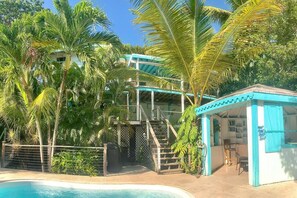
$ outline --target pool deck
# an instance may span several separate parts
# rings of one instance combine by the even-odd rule
[[[125,173],[109,175],[105,177],[74,176],[72,175],[62,175],[45,173],[26,171],[6,169],[0,169],[0,181],[23,180],[36,180],[59,181],[83,183],[112,184],[149,184],[170,186],[180,188],[191,193],[196,197],[252,197],[254,198],[259,197],[263,198],[268,197],[280,197],[284,198],[286,197],[290,198],[297,197],[297,181],[286,182],[261,186],[256,188],[249,185],[248,182],[248,173],[244,172],[238,176],[234,166],[223,166],[211,176],[206,177],[202,175],[199,179],[194,176],[185,174],[177,174],[159,175],[152,171],[142,167],[138,167],[136,171],[131,171],[131,168],[127,167],[127,172]]]

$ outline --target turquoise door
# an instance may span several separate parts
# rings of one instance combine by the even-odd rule
[[[266,152],[279,152],[281,149],[282,145],[284,142],[284,125],[283,108],[281,105],[270,103],[265,103],[264,106],[264,128],[266,135],[265,144],[265,148]]]

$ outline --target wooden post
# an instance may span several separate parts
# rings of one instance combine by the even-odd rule
[[[5,154],[5,141],[2,141],[2,149],[1,162],[1,168],[4,168]]]
[[[103,159],[103,176],[106,176],[107,174],[107,163],[108,165],[107,158],[107,144],[104,144]]]

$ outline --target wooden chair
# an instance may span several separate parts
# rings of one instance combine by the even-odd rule
[[[231,146],[231,142],[230,139],[224,139],[224,149],[225,157],[225,161],[228,165],[232,165],[231,157],[231,153],[232,151],[236,152],[236,148],[234,148]]]

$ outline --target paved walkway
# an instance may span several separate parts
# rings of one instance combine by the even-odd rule
[[[267,185],[255,188],[248,185],[248,173],[244,172],[238,176],[234,166],[229,167],[224,166],[211,176],[206,177],[202,176],[199,179],[194,176],[183,174],[159,175],[147,169],[142,169],[142,171],[133,172],[129,172],[129,174],[123,175],[115,175],[104,177],[72,176],[74,175],[62,175],[25,171],[2,169],[0,169],[0,181],[23,179],[35,179],[57,181],[79,182],[84,183],[117,184],[154,184],[171,186],[183,189],[191,193],[196,197],[250,197],[254,198],[258,197],[265,198],[265,197],[270,198],[278,197],[287,198],[297,198],[297,181],[279,183],[270,185]]]

